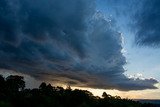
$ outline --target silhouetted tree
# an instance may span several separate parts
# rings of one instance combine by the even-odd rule
[[[39,88],[43,94],[50,95],[54,94],[53,93],[53,88],[50,83],[49,85],[48,83],[48,85],[44,82],[42,82],[39,87]]]
[[[2,83],[6,82],[5,81],[3,76],[1,74],[0,76],[0,83],[4,82]]]
[[[25,84],[24,79],[22,76],[14,75],[15,76],[11,75],[6,78],[6,83],[9,89],[15,91],[23,90],[25,88]]]
[[[133,101],[129,99],[122,99],[118,96],[112,96],[108,94],[105,91],[102,95],[103,98],[97,97],[96,97],[90,92],[86,90],[80,90],[78,89],[72,90],[71,87],[65,89],[62,87],[54,87],[50,85],[52,84],[47,84],[44,82],[38,87],[40,88],[28,89],[24,89],[25,87],[25,83],[23,79],[23,77],[15,75],[15,76],[12,75],[7,77],[6,79],[1,76],[0,74],[0,85],[4,88],[0,87],[0,107],[159,107],[159,105],[156,106],[152,104],[148,104],[148,103],[143,104],[139,102]],[[3,88],[3,92],[2,90]]]
[[[103,92],[102,97],[106,99],[111,98],[111,95],[110,95],[105,92]]]
[[[45,90],[47,86],[45,82],[42,82],[39,87],[39,89],[44,90]]]
[[[4,89],[5,85],[5,80],[3,76],[1,74],[0,76],[0,91],[2,91]]]

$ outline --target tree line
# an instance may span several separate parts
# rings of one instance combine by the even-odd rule
[[[156,107],[155,105],[147,103],[143,103],[143,104],[137,101],[135,101],[128,99],[122,99],[121,97],[117,96],[112,96],[108,94],[105,91],[102,95],[102,97],[95,96],[90,92],[86,90],[82,90],[78,89],[73,90],[69,87],[68,86],[65,90],[63,87],[56,86],[54,87],[50,85],[52,84],[47,84],[44,82],[41,83],[39,87],[40,88],[29,89],[25,88],[25,84],[24,77],[16,75],[11,75],[5,78],[1,75],[0,76],[0,107]]]

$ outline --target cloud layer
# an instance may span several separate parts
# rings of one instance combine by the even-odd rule
[[[142,0],[144,1],[140,1],[142,2],[142,6],[140,7],[135,15],[135,20],[134,20],[136,35],[136,41],[139,45],[154,46],[159,47],[160,45],[160,1],[158,0]]]
[[[125,58],[121,52],[122,48],[122,37],[121,33],[117,32],[116,26],[114,22],[107,19],[100,13],[95,11],[95,3],[91,0],[60,0],[34,0],[34,2],[30,0],[1,0],[0,3],[0,61],[0,67],[3,69],[7,69],[12,70],[26,74],[30,75],[38,79],[61,83],[81,87],[87,87],[109,89],[130,90],[153,89],[157,88],[153,85],[159,81],[152,79],[128,78],[123,74],[125,71],[123,66],[126,62]]]

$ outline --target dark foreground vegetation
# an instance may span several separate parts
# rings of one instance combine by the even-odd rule
[[[77,89],[73,90],[69,87],[65,89],[61,87],[53,87],[49,84],[43,83],[38,87],[40,88],[30,89],[25,89],[25,83],[22,76],[12,76],[12,75],[5,78],[4,79],[1,75],[0,78],[0,107],[155,107],[154,105],[150,104],[143,104],[139,102],[134,101],[127,99],[122,99],[118,96],[112,97],[114,96],[108,95],[108,94],[104,92],[102,96],[102,98],[95,96],[90,92],[85,90],[81,90]]]

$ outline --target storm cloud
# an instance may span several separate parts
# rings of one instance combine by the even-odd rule
[[[135,27],[134,29],[136,33],[136,37],[135,39],[137,44],[146,46],[150,46],[159,47],[160,45],[160,1],[158,0],[142,0],[141,3],[142,4],[137,11],[135,15],[134,22],[134,27]]]
[[[72,86],[84,87],[99,88],[107,89],[130,90],[155,89],[157,88],[153,85],[159,81],[151,78],[150,79],[130,78],[124,75],[125,70],[122,66],[126,64],[126,60],[122,53],[122,36],[120,32],[118,32],[115,22],[103,16],[100,12],[96,12],[95,7],[96,6],[93,0],[33,0],[35,1],[27,0],[0,0],[0,68],[5,69],[12,70],[29,75],[37,79],[43,80],[47,80],[64,84],[69,84]]]

